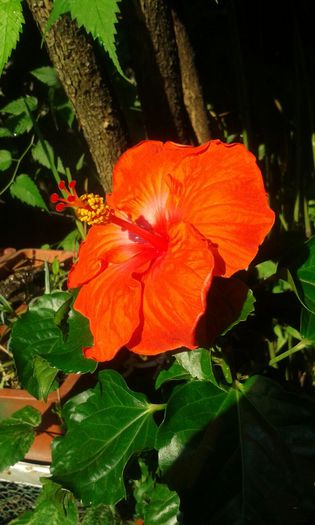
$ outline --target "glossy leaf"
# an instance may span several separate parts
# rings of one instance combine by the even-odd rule
[[[228,394],[209,382],[199,381],[194,381],[177,387],[168,401],[164,420],[158,431],[156,442],[156,447],[159,451],[159,465],[163,472],[167,471],[177,459],[182,454],[186,455],[186,448],[188,443],[209,424],[226,411],[235,401],[235,394],[233,390]],[[188,466],[193,460],[193,456],[188,453],[186,458],[188,471],[187,474],[190,478],[193,471],[197,466],[197,464]],[[183,479],[187,476],[183,475]]]
[[[92,34],[93,38],[99,40],[108,54],[116,68],[123,77],[124,75],[120,66],[116,50],[115,43],[117,16],[119,12],[119,0],[94,0],[93,5],[87,0],[55,0],[53,8],[46,29],[47,30],[55,23],[59,16],[69,11],[72,18],[77,20],[79,27],[84,26],[87,32]]]
[[[11,165],[12,163],[12,159],[11,152],[7,150],[0,150],[0,171],[4,171],[8,169]]]
[[[20,517],[10,522],[10,524],[15,525],[78,525],[79,516],[76,504],[72,494],[57,484],[48,479],[42,479],[43,487],[41,492],[37,500],[34,511],[29,511],[25,513]]]
[[[173,489],[185,489],[185,503],[182,510],[188,523],[193,521],[197,509],[201,522],[216,525],[224,523],[254,523],[260,525],[271,522],[275,525],[303,523],[311,523],[315,510],[314,487],[315,453],[315,402],[309,398],[288,392],[275,382],[263,376],[257,376],[250,379],[236,390],[231,390],[225,394],[221,392],[221,401],[226,396],[225,404],[206,395],[204,405],[189,400],[189,391],[198,382],[193,382],[175,390],[166,411],[166,416],[157,436],[161,465]],[[217,404],[217,414],[214,418],[214,408]],[[208,409],[208,424],[206,413]],[[194,426],[194,432],[189,431]]]
[[[315,343],[315,314],[311,312],[305,308],[302,308],[301,314],[300,327],[300,331],[303,337]]]
[[[84,358],[82,348],[93,343],[87,321],[84,317],[75,312],[70,312],[68,323],[68,333],[65,339],[60,325],[70,306],[72,295],[66,292],[56,292],[51,294],[45,294],[30,305],[29,311],[24,314],[14,323],[10,343],[10,348],[13,353],[16,364],[18,375],[23,387],[39,399],[45,399],[49,392],[57,388],[58,384],[54,379],[59,369],[67,373],[82,373],[94,371],[96,367],[96,362]]]
[[[309,310],[315,314],[315,237],[313,237],[302,246],[288,265],[288,267],[294,286],[294,290],[302,304]]]
[[[116,371],[106,370],[99,374],[99,383],[95,388],[84,392],[70,400],[63,408],[63,415],[67,430],[65,436],[54,441],[52,446],[53,460],[51,469],[54,479],[73,491],[86,504],[97,503],[114,504],[125,496],[125,490],[123,480],[123,472],[127,463],[134,453],[153,447],[156,433],[156,426],[152,416],[155,406],[148,403],[144,395],[133,392],[127,386],[123,378]]]
[[[18,176],[10,187],[10,192],[12,196],[18,199],[22,202],[29,205],[34,207],[38,207],[44,210],[47,210],[47,207],[36,185],[33,181],[27,174],[22,174]]]
[[[11,415],[10,417],[0,421],[0,472],[19,461],[22,460],[34,441],[35,433],[35,428],[38,427],[41,421],[41,416],[39,411],[30,406],[26,406]]]
[[[203,348],[198,349],[193,351],[186,351],[175,355],[176,360],[189,374],[192,378],[200,380],[209,381],[213,383],[217,386],[217,382],[214,374],[211,356],[211,351]]]
[[[175,491],[171,491],[166,485],[157,483],[150,495],[150,499],[149,504],[145,507],[144,520],[145,525],[175,525],[179,524],[178,518],[180,501],[178,495]]]
[[[141,478],[134,481],[134,487],[133,494],[136,501],[136,514],[143,519],[146,525],[175,525],[179,523],[177,517],[179,513],[179,506],[180,502],[178,494],[175,492],[170,490],[166,485],[156,482],[150,474],[147,466],[141,459],[139,463],[141,471]]]
[[[84,515],[81,525],[124,525],[124,523],[117,514],[112,506],[101,504],[88,508]]]
[[[22,9],[22,4],[21,0],[0,0],[0,21],[1,19],[0,28],[0,75],[10,56],[12,51],[16,47],[24,21]]]
[[[191,377],[189,373],[175,360],[168,369],[162,369],[158,375],[155,382],[155,388],[158,389],[165,383],[169,381],[189,380]]]

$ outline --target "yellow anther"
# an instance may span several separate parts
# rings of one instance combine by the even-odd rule
[[[79,220],[86,223],[90,225],[97,224],[103,224],[108,222],[108,219],[111,213],[111,208],[105,204],[104,198],[98,195],[90,193],[91,194],[83,194],[80,198],[81,203],[82,201],[82,206],[76,208],[76,214]]]

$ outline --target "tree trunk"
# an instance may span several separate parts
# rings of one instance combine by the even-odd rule
[[[205,142],[209,140],[211,135],[208,116],[204,102],[202,90],[195,65],[194,54],[186,29],[179,17],[175,9],[173,7],[172,14],[178,51],[183,91],[184,101],[194,132],[199,143]]]
[[[56,70],[65,91],[75,110],[76,116],[81,127],[102,184],[106,192],[111,190],[112,169],[117,159],[127,146],[127,133],[121,114],[114,101],[108,81],[97,62],[93,47],[93,42],[82,29],[78,29],[77,24],[66,16],[62,16],[45,36],[45,41],[51,61]],[[26,0],[38,27],[43,35],[52,5],[51,0]]]
[[[171,13],[167,0],[126,0],[122,5],[126,26],[125,30],[128,34],[132,63],[137,83],[138,91],[143,111],[146,130],[149,138],[164,140],[171,140],[184,143],[193,143],[195,138],[184,103],[177,49]]]

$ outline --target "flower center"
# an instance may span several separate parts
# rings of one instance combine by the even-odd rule
[[[159,251],[166,251],[168,243],[166,238],[135,223],[117,216],[114,209],[107,205],[104,198],[98,195],[91,193],[85,194],[78,196],[75,189],[76,182],[71,180],[67,189],[65,182],[61,181],[58,188],[66,194],[66,198],[61,197],[56,193],[52,194],[50,198],[51,202],[56,204],[56,209],[59,213],[68,207],[74,208],[77,217],[80,221],[85,222],[89,225],[98,225],[111,223],[116,225],[129,232],[135,240],[139,238],[150,243]]]

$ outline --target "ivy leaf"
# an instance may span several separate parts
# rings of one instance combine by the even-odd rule
[[[22,460],[34,441],[35,434],[34,429],[38,427],[41,421],[41,416],[39,411],[30,406],[26,406],[11,415],[10,417],[5,419],[0,422],[0,472],[12,465],[14,465],[17,461]]]
[[[272,523],[276,525],[312,522],[315,510],[314,485],[315,453],[315,402],[308,397],[287,392],[282,386],[263,376],[254,376],[244,384],[217,395],[214,389],[212,399],[210,389],[213,385],[205,383],[207,390],[195,381],[177,388],[169,401],[164,421],[159,430],[156,441],[163,470],[171,485],[176,490],[185,489],[185,502],[182,509],[187,520],[192,522],[197,508],[201,522],[217,525],[224,523]],[[198,392],[203,398],[203,403],[199,403]]]
[[[46,523],[50,525],[77,525],[79,518],[78,512],[75,500],[71,493],[49,479],[42,479],[43,488],[37,500],[35,510],[26,512],[20,517],[10,522],[10,525],[42,525]]]
[[[200,381],[193,381],[177,387],[168,401],[164,420],[158,431],[156,442],[156,447],[159,451],[159,465],[164,473],[171,468],[173,463],[177,460],[178,456],[185,455],[185,461],[187,461],[187,474],[191,480],[193,476],[193,470],[198,469],[200,465],[197,460],[194,464],[190,464],[193,460],[192,456],[186,449],[188,443],[193,438],[209,424],[226,411],[235,401],[234,390],[228,395],[223,391],[211,383]]]
[[[42,209],[48,211],[47,207],[36,185],[32,179],[28,175],[24,174],[20,174],[15,180],[10,187],[10,192],[12,196],[18,199],[22,202],[28,205]]]
[[[200,380],[209,381],[218,386],[213,370],[212,362],[211,357],[211,351],[203,348],[198,349],[193,351],[186,351],[175,355],[176,360],[189,374],[192,378]]]
[[[303,306],[313,313],[315,313],[315,236],[310,239],[301,247],[294,252],[291,260],[288,264],[288,270],[294,285],[293,287],[296,294]]]
[[[21,0],[0,0],[0,75],[10,56],[12,51],[16,47],[24,21]]]
[[[115,43],[117,16],[119,9],[118,5],[121,0],[94,0],[93,4],[88,0],[55,0],[54,4],[46,29],[47,32],[50,28],[63,13],[70,12],[72,19],[76,19],[79,27],[83,26],[87,32],[92,35],[94,39],[98,39],[111,59],[118,72],[125,78],[126,78],[120,66],[116,50]]]
[[[178,495],[175,491],[171,491],[166,485],[157,483],[154,488],[150,496],[149,504],[145,507],[144,520],[145,525],[175,525],[179,524],[178,518],[180,501]]]
[[[179,513],[179,506],[180,502],[178,494],[175,492],[170,490],[166,485],[156,482],[151,476],[145,463],[139,459],[139,463],[141,471],[141,478],[134,481],[134,489],[133,494],[136,501],[136,512],[139,517],[143,519],[146,525],[176,525],[179,523],[177,517]]]
[[[72,300],[72,295],[67,292],[56,292],[51,294],[46,294],[35,301],[29,306],[29,311],[22,315],[13,325],[10,343],[10,348],[13,353],[19,378],[23,386],[33,395],[39,399],[46,399],[49,392],[57,388],[58,384],[54,379],[59,369],[67,373],[90,372],[94,371],[96,367],[95,361],[83,358],[82,347],[92,345],[92,337],[88,328],[88,321],[78,313],[70,312],[67,335],[65,338],[60,327]]]
[[[168,369],[161,370],[156,379],[155,384],[155,388],[158,389],[165,383],[169,381],[174,381],[187,380],[191,377],[189,373],[175,360]]]
[[[123,378],[116,371],[106,370],[99,374],[99,382],[95,388],[84,392],[68,401],[63,408],[63,415],[66,425],[67,431],[65,436],[53,441],[52,448],[52,454],[53,458],[51,471],[55,480],[71,490],[86,504],[115,504],[125,496],[125,490],[123,482],[123,472],[127,463],[132,455],[144,449],[153,447],[156,433],[156,425],[152,416],[156,406],[148,403],[144,395],[131,391],[127,386]]]
[[[11,152],[7,150],[0,150],[0,171],[4,171],[8,169],[11,165],[12,163],[12,159]]]
[[[100,503],[99,505],[88,508],[82,520],[81,525],[124,525],[124,523],[117,514],[112,506],[105,505]]]

